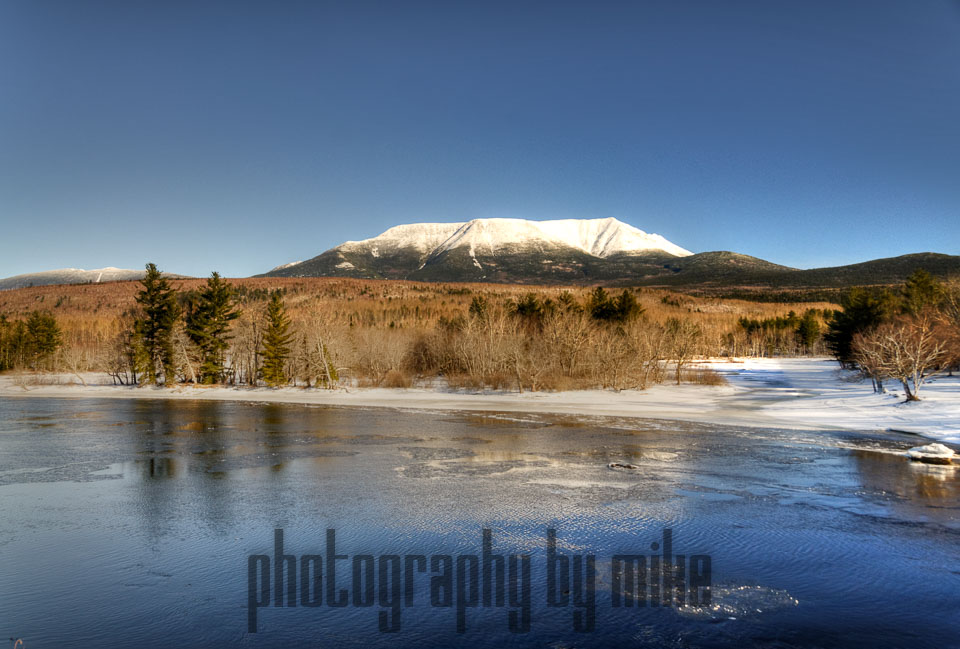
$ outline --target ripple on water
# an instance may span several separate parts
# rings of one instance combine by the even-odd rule
[[[757,585],[714,585],[711,590],[711,602],[704,606],[695,606],[685,605],[677,609],[679,614],[687,618],[702,620],[738,619],[756,616],[787,608],[799,606],[799,601],[786,591]]]

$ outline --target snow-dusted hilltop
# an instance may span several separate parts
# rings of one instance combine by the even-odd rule
[[[489,218],[457,223],[420,223],[396,226],[371,239],[345,242],[310,260],[279,266],[268,272],[266,276],[328,276],[430,280],[437,281],[556,282],[564,281],[585,282],[636,276],[640,265],[646,264],[663,273],[663,262],[689,257],[693,254],[656,234],[650,234],[613,218],[581,220],[574,219],[543,221],[502,218]]]
[[[74,268],[66,268],[19,275],[0,279],[0,290],[57,284],[99,283],[103,282],[140,279],[144,274],[144,270],[123,269],[111,267],[87,270]]]
[[[144,276],[145,270],[124,269],[112,267],[88,270],[75,268],[66,268],[18,275],[0,279],[0,290],[24,288],[34,286],[41,286],[61,284],[88,284],[121,281],[139,280]],[[184,278],[188,276],[163,272],[165,276],[171,278]]]
[[[341,247],[358,248],[402,248],[407,247],[434,254],[438,254],[460,247],[492,253],[511,247],[548,244],[568,246],[598,257],[605,257],[615,253],[661,251],[677,256],[689,256],[691,252],[672,243],[658,234],[650,234],[614,218],[596,219],[575,219],[540,221],[506,218],[489,218],[460,223],[424,223],[396,226],[371,239],[347,242]]]

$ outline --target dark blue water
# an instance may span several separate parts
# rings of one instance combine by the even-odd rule
[[[424,412],[205,402],[27,399],[0,401],[0,637],[23,638],[24,647],[373,647],[377,646],[478,647],[960,647],[960,476],[955,469],[912,464],[894,452],[918,444],[911,436],[767,430],[626,419]],[[613,556],[623,554],[642,554],[648,571],[644,607],[614,607]],[[650,596],[656,575],[651,555],[662,557],[666,532],[672,536],[671,563],[684,565],[685,575],[670,571],[687,601],[667,607]],[[276,607],[274,554],[277,528],[283,530],[284,552],[294,557],[295,607]],[[492,553],[505,556],[504,606],[497,606],[496,570],[491,573],[491,607],[483,605],[482,535],[489,528]],[[558,553],[571,564],[579,555],[582,580],[547,580],[547,529],[556,529]],[[328,606],[327,530],[335,530],[337,592],[346,589],[346,607]],[[316,598],[312,577],[302,580],[303,555],[319,556],[321,606],[305,607],[300,587],[308,581],[307,599]],[[710,605],[691,606],[692,577],[710,577]],[[405,557],[423,555],[425,572],[413,561],[410,606],[397,604],[396,593],[406,595]],[[509,556],[529,555],[529,580],[517,559],[515,602],[510,601]],[[591,554],[596,568],[593,605],[584,569]],[[251,587],[250,556],[265,555],[272,572],[267,581],[256,558]],[[470,577],[474,555],[478,564],[475,608]],[[559,606],[546,605],[551,584]],[[636,469],[610,469],[610,462],[634,465]]]

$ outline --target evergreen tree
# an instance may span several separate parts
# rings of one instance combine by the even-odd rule
[[[641,315],[644,310],[640,305],[634,295],[629,290],[625,289],[614,301],[615,320],[622,323],[633,319]]]
[[[519,298],[508,303],[508,310],[511,315],[520,319],[528,331],[532,332],[540,329],[545,313],[543,305],[535,294],[531,293],[527,293]]]
[[[564,291],[558,296],[557,303],[559,308],[565,313],[575,313],[582,312],[582,307],[577,302],[573,294],[568,291]]]
[[[468,311],[470,315],[475,317],[481,320],[485,320],[489,307],[487,298],[481,295],[473,297]]]
[[[9,321],[5,316],[0,316],[0,370],[9,369],[15,367],[41,369],[41,365],[50,360],[63,344],[62,334],[56,319],[47,311],[33,311],[26,320]]]
[[[200,352],[200,381],[207,384],[222,382],[224,378],[225,355],[229,346],[231,321],[239,317],[239,311],[235,308],[233,288],[214,271],[197,299],[189,304],[186,316],[186,331],[187,335]]]
[[[820,336],[820,324],[815,315],[813,309],[806,311],[804,315],[800,320],[796,330],[796,337],[799,344],[807,351],[816,343]]]
[[[30,337],[25,323],[21,320],[16,320],[10,329],[9,343],[12,367],[24,367],[28,364],[30,357]]]
[[[48,312],[34,311],[26,321],[26,326],[29,347],[27,353],[33,363],[40,363],[50,358],[59,350],[63,343],[61,331],[53,315]]]
[[[0,371],[8,369],[12,366],[10,345],[9,340],[11,325],[6,315],[0,314]]]
[[[854,363],[852,345],[855,334],[869,332],[894,314],[896,301],[893,295],[888,291],[877,293],[861,287],[854,287],[843,294],[841,298],[842,311],[835,312],[824,337],[828,347],[843,367]]]
[[[587,309],[593,319],[603,321],[607,321],[612,320],[616,312],[616,307],[606,291],[601,287],[597,287],[590,295],[588,300]]]
[[[625,288],[622,293],[615,298],[611,299],[607,292],[601,287],[597,287],[591,294],[588,303],[588,311],[593,319],[606,322],[624,323],[642,314],[643,310],[633,294]]]
[[[286,314],[280,292],[273,292],[267,310],[267,325],[263,339],[263,355],[264,359],[262,369],[264,381],[271,387],[276,387],[286,384],[285,364],[290,352],[290,342],[293,335],[288,332],[290,321]]]
[[[943,287],[937,279],[924,269],[916,269],[907,279],[904,286],[901,290],[901,296],[903,300],[903,309],[907,314],[917,315],[925,308],[938,306],[944,295]]]
[[[177,292],[152,262],[146,266],[146,273],[141,282],[143,288],[137,293],[136,300],[142,311],[141,316],[135,322],[135,332],[139,344],[143,346],[146,365],[141,371],[148,382],[157,383],[162,375],[165,384],[170,384],[174,381],[176,373],[174,358],[173,331],[180,314],[180,309],[177,299]]]

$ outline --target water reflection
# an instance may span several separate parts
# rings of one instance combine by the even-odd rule
[[[151,479],[168,479],[176,477],[176,462],[173,458],[165,457],[152,457],[145,460],[136,460],[134,464],[139,468],[139,474],[141,479],[145,481]]]
[[[898,435],[861,437],[659,422],[498,414],[468,415],[213,402],[125,401],[107,403],[32,399],[0,403],[0,514],[0,544],[10,565],[43,565],[39,575],[16,569],[0,596],[0,608],[40,645],[63,646],[79,638],[100,647],[245,644],[255,646],[292,646],[321,640],[342,646],[474,646],[537,645],[756,646],[778,637],[784,646],[938,646],[960,603],[960,584],[945,567],[960,563],[959,477],[952,468],[918,465],[887,451],[911,443]],[[336,528],[346,552],[453,553],[472,550],[482,526],[492,527],[505,548],[522,549],[540,557],[546,527],[560,528],[564,551],[596,551],[604,567],[615,552],[648,547],[651,535],[671,526],[683,552],[712,554],[721,593],[781,593],[800,604],[744,614],[741,620],[649,610],[628,618],[612,616],[595,636],[571,636],[543,606],[534,612],[545,627],[522,639],[492,631],[460,639],[426,613],[411,611],[411,634],[398,640],[371,632],[369,617],[352,610],[343,616],[265,615],[271,633],[243,637],[244,557],[267,550],[274,528],[285,527],[292,552],[313,551],[327,528]],[[59,593],[63,619],[52,620],[41,604],[50,589]],[[86,599],[63,584],[88,584]],[[630,463],[634,469],[610,469],[610,462]],[[910,584],[910,600],[903,600],[903,584]]]
[[[939,510],[946,516],[955,518],[960,510],[960,466],[931,465],[912,461],[897,454],[855,450],[850,453],[854,459],[864,489],[873,492],[888,492],[898,497],[896,507],[905,511],[933,513]]]

